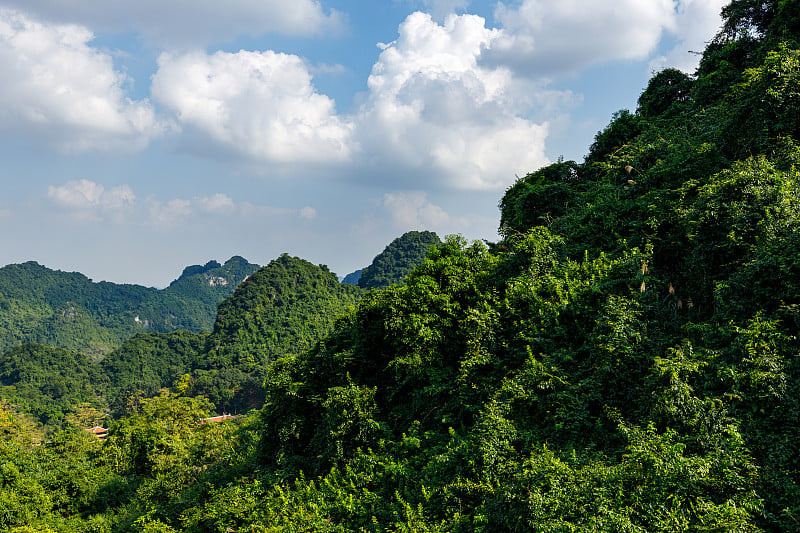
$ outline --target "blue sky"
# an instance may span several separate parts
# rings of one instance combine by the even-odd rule
[[[327,265],[341,276],[364,266],[395,237],[413,228],[460,234],[469,239],[496,239],[498,200],[515,179],[560,157],[581,160],[594,136],[618,109],[632,109],[652,73],[670,65],[691,73],[705,44],[719,29],[722,0],[515,0],[506,2],[457,0],[293,0],[119,0],[0,0],[0,181],[0,264],[35,260],[51,268],[80,271],[94,279],[165,287],[186,266],[241,255],[262,265],[285,252]]]

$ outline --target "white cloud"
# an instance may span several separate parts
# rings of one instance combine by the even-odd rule
[[[195,220],[199,217],[218,216],[228,216],[236,213],[240,207],[228,196],[220,192],[211,196],[195,196],[189,199],[177,198],[164,202],[159,201],[153,198],[148,199],[148,217],[147,221],[150,226],[165,227],[173,226],[183,221]]]
[[[300,218],[307,220],[312,220],[316,218],[317,212],[313,207],[307,206],[300,209],[299,214]]]
[[[108,189],[102,185],[86,179],[69,181],[61,186],[48,186],[47,196],[52,203],[72,214],[75,219],[95,221],[109,221],[120,223],[166,227],[196,217],[221,216],[230,216],[242,211],[253,211],[254,206],[246,203],[238,204],[226,194],[219,193],[208,196],[195,196],[187,199],[176,198],[163,202],[151,197],[139,203],[130,185],[122,185]]]
[[[220,52],[209,55],[198,52],[182,54],[163,54],[158,58],[159,69],[153,79],[152,92],[155,99],[174,112],[180,123],[193,128],[232,153],[275,164],[312,163],[334,163],[348,160],[352,151],[352,125],[336,116],[334,103],[330,98],[315,91],[307,65],[297,56],[268,51],[260,52],[241,51],[235,54]]]
[[[114,70],[111,57],[88,46],[94,35],[86,28],[72,25],[48,25],[32,20],[16,10],[0,7],[0,87],[0,134],[39,143],[46,143],[68,152],[95,150],[139,150],[166,128],[156,120],[152,107],[145,101],[133,101],[125,97],[122,87],[126,77]]]
[[[669,67],[677,68],[690,74],[697,68],[700,58],[699,52],[703,51],[708,43],[719,30],[722,24],[721,9],[728,4],[728,0],[678,0],[677,5],[676,19],[672,32],[679,42],[666,54],[658,57],[651,61],[650,66],[653,71],[659,71]]]
[[[425,229],[440,227],[451,223],[450,216],[440,207],[433,204],[429,201],[426,193],[421,191],[387,193],[382,197],[381,205],[389,215],[395,226],[404,230]]]
[[[179,219],[186,218],[193,214],[192,201],[184,199],[173,199],[163,203],[159,201],[151,199],[149,209],[149,223],[154,226],[158,226],[163,227],[175,224]]]
[[[575,72],[588,66],[612,60],[645,59],[654,51],[664,32],[675,27],[675,6],[673,0],[593,0],[590,4],[583,0],[524,0],[515,8],[499,2],[494,16],[502,23],[503,34],[488,46],[483,58],[487,63],[507,65],[519,73],[545,77],[566,72]]]
[[[89,0],[5,0],[5,5],[13,5],[52,20],[64,20],[89,26],[105,31],[122,32],[134,31],[144,35],[149,42],[164,46],[189,46],[230,40],[240,35],[258,36],[271,32],[300,35],[317,34],[326,31],[338,31],[343,25],[342,16],[335,11],[326,12],[318,0],[228,0],[221,2],[214,0],[119,0],[112,2],[100,2]]]
[[[222,217],[233,219],[252,221],[257,220],[284,221],[300,219],[307,220],[313,220],[316,216],[316,210],[309,206],[299,209],[280,208],[269,206],[257,205],[247,202],[237,202],[225,194],[219,193],[209,196],[196,196],[189,198],[176,198],[163,202],[150,197],[146,203],[146,213],[142,217],[146,225],[162,229],[168,229],[180,227],[203,226],[204,221],[214,221],[210,224],[214,226],[219,224]]]
[[[548,126],[526,119],[525,115],[536,103],[536,88],[515,78],[507,68],[483,68],[476,63],[481,51],[500,36],[500,31],[485,28],[484,19],[475,15],[448,16],[443,26],[435,23],[429,15],[414,12],[400,25],[398,39],[384,47],[368,79],[369,95],[358,116],[359,141],[374,165],[415,186],[424,181],[430,186],[463,189],[501,189],[513,181],[515,173],[530,171],[546,163],[543,149]]]
[[[234,201],[228,196],[224,194],[218,193],[209,197],[196,197],[194,200],[200,212],[212,214],[217,213],[221,214],[226,213],[231,213],[236,209]]]
[[[106,191],[103,185],[84,179],[67,182],[64,186],[56,187],[52,186],[48,187],[47,196],[58,206],[70,209],[120,209],[132,205],[135,201],[135,196],[131,188],[127,185],[122,185]]]

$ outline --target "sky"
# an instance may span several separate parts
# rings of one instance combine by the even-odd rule
[[[341,276],[365,266],[392,240],[409,230],[428,230],[475,239],[497,240],[498,201],[514,180],[561,158],[580,161],[615,111],[636,108],[636,100],[653,73],[670,66],[692,74],[704,47],[720,27],[721,0],[291,0],[0,0],[0,265],[34,260],[53,269],[82,272],[94,280],[165,287],[186,267],[239,255],[263,266],[283,252],[325,265]]]

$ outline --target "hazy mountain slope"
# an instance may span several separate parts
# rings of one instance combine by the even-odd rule
[[[342,279],[342,283],[345,283],[353,285],[358,285],[358,281],[359,281],[364,270],[365,269],[359,269],[355,271],[348,274]]]
[[[196,332],[211,329],[216,313],[216,305],[233,292],[237,284],[259,267],[235,256],[223,265],[213,262],[203,267],[188,267],[179,279],[163,290],[133,285],[104,282],[95,283],[82,274],[56,271],[32,262],[0,268],[0,350],[30,342],[42,343],[82,352],[92,356],[99,356],[118,346],[126,339],[139,332],[186,330]]]

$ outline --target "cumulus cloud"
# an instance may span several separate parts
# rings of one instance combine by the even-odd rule
[[[317,34],[326,31],[337,31],[345,24],[341,15],[335,11],[326,12],[318,0],[229,0],[222,2],[215,0],[122,0],[111,2],[99,2],[88,0],[5,0],[5,5],[13,5],[51,20],[68,21],[107,31],[118,32],[134,31],[144,35],[149,42],[164,46],[188,46],[229,40],[241,35],[259,36],[271,32],[299,35]]]
[[[369,94],[357,117],[360,143],[373,162],[397,178],[403,176],[413,185],[419,185],[420,181],[449,188],[466,189],[501,189],[513,181],[515,172],[526,172],[547,163],[543,152],[548,124],[538,124],[524,117],[536,103],[535,88],[515,78],[508,69],[500,67],[485,68],[477,64],[482,50],[501,36],[500,30],[486,29],[484,18],[472,15],[449,15],[443,25],[434,22],[429,14],[412,13],[400,26],[398,40],[384,46],[368,80]]]
[[[487,47],[482,59],[488,64],[509,66],[517,72],[542,77],[577,71],[588,66],[612,60],[631,59],[645,59],[655,50],[665,31],[674,29],[676,24],[674,0],[593,0],[589,6],[584,0],[523,0],[520,4],[513,7],[499,2],[494,15],[503,27],[503,34]]]
[[[720,29],[722,24],[721,13],[722,8],[729,3],[728,0],[678,0],[676,9],[675,22],[671,32],[679,42],[666,54],[658,57],[651,61],[650,66],[653,71],[659,71],[669,67],[677,68],[691,74],[699,64],[700,57],[699,52],[705,49],[706,45]]]
[[[385,194],[381,201],[381,205],[389,215],[395,226],[409,230],[416,229],[425,229],[439,227],[451,223],[450,216],[440,207],[430,202],[425,192],[419,191],[399,192]]]
[[[35,21],[18,11],[0,6],[0,89],[0,134],[48,143],[67,152],[94,150],[138,150],[147,145],[149,141],[163,133],[165,126],[157,120],[150,104],[145,101],[133,101],[125,97],[122,87],[126,77],[115,71],[111,57],[88,46],[94,35],[86,28],[73,25],[49,25]]]
[[[300,218],[307,220],[312,220],[316,218],[317,212],[313,207],[307,206],[299,209],[299,214]]]
[[[241,51],[237,53],[217,52],[211,55],[198,52],[179,54],[162,54],[158,60],[159,69],[153,79],[152,94],[157,101],[173,112],[181,124],[192,128],[232,153],[275,164],[312,163],[334,163],[348,160],[352,151],[352,125],[336,115],[333,99],[315,92],[307,65],[297,56],[269,51],[259,52]]]
[[[58,206],[71,209],[118,209],[134,204],[135,196],[131,188],[127,185],[122,185],[106,191],[104,186],[85,179],[69,181],[61,187],[49,186],[47,196]]]

